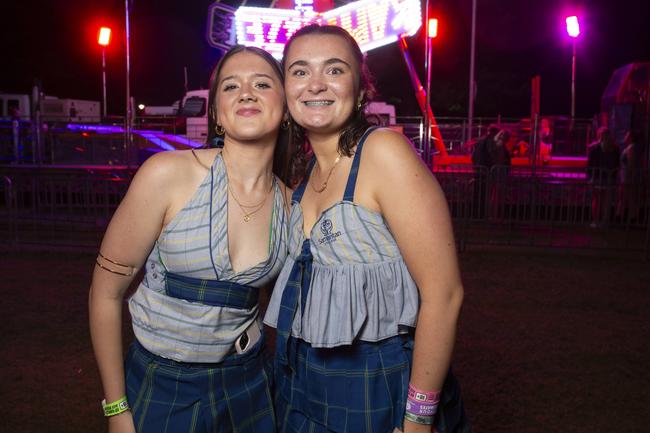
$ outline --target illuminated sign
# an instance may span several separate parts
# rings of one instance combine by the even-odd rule
[[[296,10],[241,7],[235,12],[235,20],[237,43],[250,46],[257,46],[280,58],[285,44],[298,29],[312,23],[337,25],[348,31],[356,40],[364,52],[396,41],[403,35],[413,36],[421,26],[421,6],[419,0],[362,0],[322,13],[313,12],[313,1],[309,0],[296,1]]]
[[[234,22],[233,24],[235,8],[221,3],[216,3],[209,7],[208,13],[207,36],[208,43],[213,47],[225,50],[227,50],[236,44],[236,38]]]
[[[318,14],[314,12],[301,14],[298,10],[240,7],[235,13],[235,19],[237,43],[244,45],[260,47],[280,59],[285,44],[291,36],[300,28],[317,21]]]

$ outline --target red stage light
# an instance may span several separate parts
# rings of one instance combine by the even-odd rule
[[[430,18],[428,24],[428,37],[433,39],[437,37],[438,27],[438,19],[434,18]]]
[[[102,27],[99,29],[98,38],[98,44],[101,45],[105,47],[109,45],[111,36],[111,29],[107,27]]]

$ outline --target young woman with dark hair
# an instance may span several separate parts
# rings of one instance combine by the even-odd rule
[[[262,354],[263,341],[258,302],[258,290],[274,280],[286,259],[286,188],[273,172],[273,163],[283,122],[287,126],[281,68],[269,54],[256,48],[234,47],[223,57],[212,77],[209,112],[211,135],[223,136],[223,147],[159,153],[146,161],[138,171],[107,230],[100,249],[90,291],[90,330],[105,394],[103,405],[110,432],[272,432],[276,429],[268,374]],[[123,297],[133,278],[143,268],[145,277],[128,301],[135,339],[123,364],[121,330]]]
[[[404,136],[391,130],[370,127],[363,114],[364,106],[373,93],[363,56],[352,36],[339,27],[311,25],[297,31],[285,47],[283,63],[287,104],[292,120],[292,137],[297,147],[306,139],[314,154],[304,179],[293,194],[289,230],[289,256],[278,278],[264,322],[277,328],[275,365],[277,418],[280,432],[349,433],[433,432],[434,427],[443,432],[468,431],[455,380],[448,373],[463,293],[448,208],[440,186]]]

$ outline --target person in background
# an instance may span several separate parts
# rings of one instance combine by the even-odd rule
[[[592,203],[591,201],[592,218],[591,227],[593,228],[606,226],[609,222],[610,218],[610,212],[614,203],[614,199],[620,156],[620,152],[607,127],[600,127],[597,132],[597,141],[589,145],[588,149],[587,168],[587,177],[592,186]]]
[[[501,129],[494,137],[494,144],[491,149],[491,160],[495,163],[489,173],[491,182],[489,190],[490,214],[491,217],[499,217],[504,206],[504,203],[502,203],[503,193],[510,171],[511,163],[511,157],[509,149],[509,142],[511,138],[511,134],[509,130],[505,129]]]
[[[457,432],[469,430],[457,384],[449,369],[463,294],[448,206],[439,184],[403,135],[388,129],[370,127],[363,108],[374,93],[363,55],[354,39],[341,27],[313,25],[298,30],[285,47],[283,61],[287,105],[293,121],[292,134],[295,146],[307,139],[314,153],[303,180],[293,194],[289,233],[289,256],[275,286],[264,321],[277,329],[275,368],[278,429],[282,432],[390,433],[401,430],[405,432]]]
[[[495,165],[509,167],[511,164],[511,157],[509,149],[509,142],[511,138],[511,134],[509,130],[505,129],[501,129],[495,136],[494,139],[495,144],[492,153],[492,159]]]
[[[495,163],[494,157],[496,145],[496,140],[495,142],[496,135],[502,130],[496,125],[494,124],[489,126],[486,134],[481,137],[476,141],[472,154],[472,162],[474,166],[480,166],[485,167],[489,170]]]
[[[635,131],[628,131],[625,136],[623,143],[625,147],[621,153],[619,170],[620,176],[619,190],[617,208],[617,215],[623,220],[634,222],[638,221],[640,206],[643,196],[643,185],[645,180],[644,163],[646,159],[644,143],[640,139],[640,135]]]
[[[495,124],[489,126],[485,135],[477,139],[471,157],[474,168],[472,216],[476,218],[484,218],[486,213],[486,199],[489,194],[488,187],[488,178],[491,168],[496,164],[497,150],[497,145],[495,139],[496,135],[500,132],[500,128]]]
[[[151,157],[140,167],[107,230],[96,261],[89,298],[91,336],[104,390],[103,410],[108,419],[109,432],[275,432],[269,371],[263,358],[263,334],[259,317],[258,291],[275,279],[286,258],[287,212],[284,185],[273,173],[275,147],[284,145],[279,137],[286,112],[280,64],[263,50],[238,45],[225,54],[212,75],[209,96],[209,144],[215,134],[223,137],[223,148],[162,152]],[[139,271],[144,270],[144,278],[128,301],[135,339],[123,364],[121,331],[123,298],[130,283]]]

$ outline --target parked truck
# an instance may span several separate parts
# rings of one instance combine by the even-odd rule
[[[40,108],[40,113],[41,121],[48,122],[69,122],[96,123],[100,121],[101,117],[99,101],[93,101],[77,99],[63,99],[52,96],[43,96],[38,107],[33,106],[33,99],[30,95],[22,94],[0,93],[0,118],[4,120],[13,120],[17,119],[27,121],[33,120],[34,108]]]

